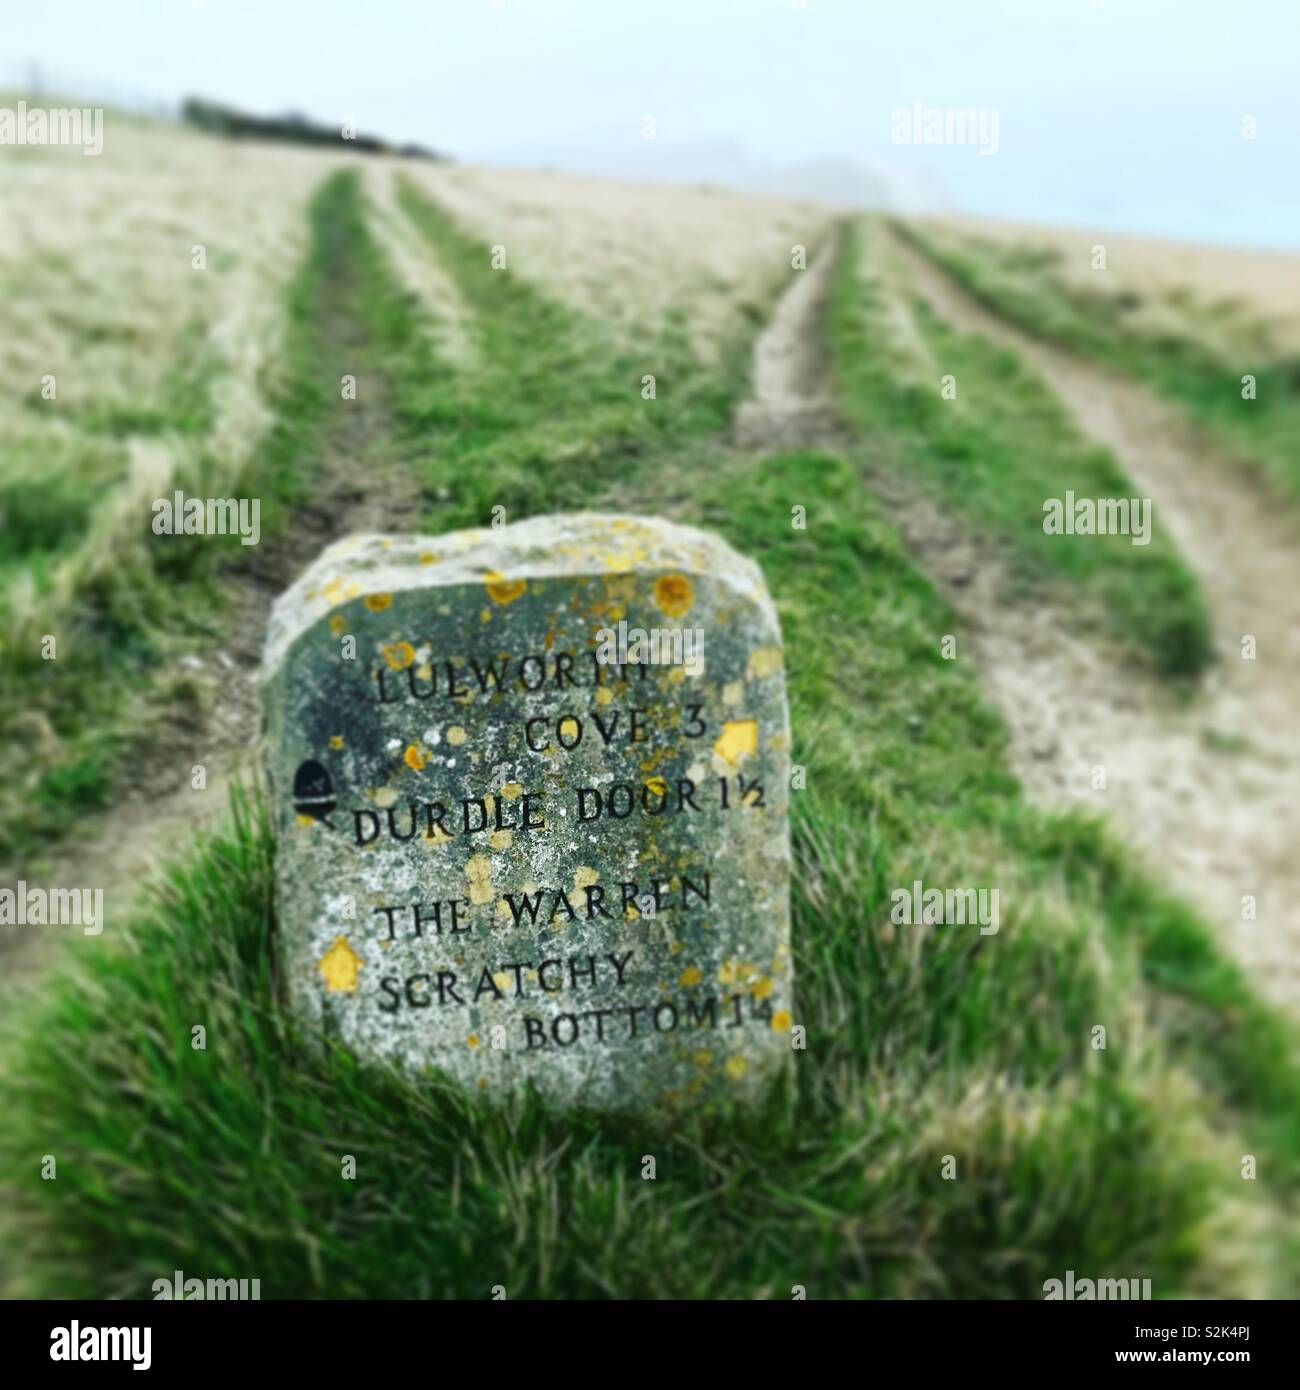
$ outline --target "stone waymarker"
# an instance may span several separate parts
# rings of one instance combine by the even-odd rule
[[[278,945],[293,1007],[358,1053],[390,1057],[413,1069],[437,1068],[489,1093],[531,1081],[552,1098],[607,1107],[686,1103],[706,1093],[749,1094],[790,1056],[792,1018],[788,891],[789,730],[778,622],[759,569],[715,535],[651,519],[577,513],[434,537],[354,537],[332,546],[275,605],[264,659],[266,751],[278,838]]]

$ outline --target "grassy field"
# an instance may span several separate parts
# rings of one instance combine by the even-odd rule
[[[111,158],[73,163],[77,151],[22,149],[6,155],[6,183],[16,229],[0,253],[0,276],[10,317],[0,356],[0,372],[11,386],[0,405],[0,698],[7,732],[0,753],[0,864],[30,863],[82,818],[107,806],[114,769],[135,749],[141,718],[127,714],[169,656],[191,639],[212,640],[216,595],[193,596],[213,571],[213,549],[239,550],[236,538],[218,538],[204,551],[152,535],[150,501],[175,491],[223,495],[244,477],[271,424],[284,351],[285,295],[307,247],[305,209],[328,158],[292,151],[256,152],[136,121]],[[41,651],[46,634],[58,639],[55,660]]]
[[[844,408],[856,425],[888,455],[892,469],[923,481],[977,533],[1005,551],[1012,578],[1028,586],[1049,584],[1067,598],[1081,621],[1096,615],[1113,635],[1150,659],[1164,675],[1195,677],[1212,657],[1208,622],[1198,585],[1167,535],[1157,528],[1148,545],[1134,546],[1126,536],[1094,537],[1045,534],[1043,501],[1071,490],[1079,497],[1125,497],[1137,491],[1108,454],[1080,434],[1048,387],[1016,355],[955,331],[919,301],[908,305],[905,278],[888,261],[879,224],[852,228],[840,271],[840,287],[830,328]],[[943,376],[954,379],[956,396],[946,400],[939,385]]]
[[[1146,383],[1178,404],[1219,443],[1248,463],[1282,495],[1300,499],[1300,345],[1291,322],[1265,289],[1252,301],[1239,294],[1215,295],[1193,286],[1154,283],[1116,252],[1112,269],[1094,271],[1089,278],[1070,272],[1060,246],[998,240],[930,225],[906,224],[903,233],[973,295],[1030,332],[1090,356]],[[1084,261],[1084,246],[1075,248],[1075,263]]]
[[[1032,1297],[1065,1272],[1151,1279],[1157,1296],[1287,1294],[1300,1285],[1300,1073],[1294,1024],[1265,1006],[1173,884],[1156,883],[1097,821],[1030,806],[1008,768],[1006,727],[985,701],[973,663],[941,655],[955,620],[864,479],[883,467],[915,479],[1014,549],[1018,579],[1067,594],[1079,615],[1152,650],[1164,675],[1194,675],[1205,665],[1205,618],[1185,565],[1166,537],[1144,550],[1044,549],[1017,524],[1048,485],[1131,491],[1116,464],[1070,431],[1041,383],[905,303],[916,337],[900,349],[889,286],[871,272],[871,225],[847,229],[827,327],[848,431],[833,447],[748,451],[731,444],[726,427],[746,391],[753,343],[789,276],[790,209],[753,237],[766,253],[728,280],[688,262],[668,293],[630,302],[643,317],[613,323],[594,291],[601,262],[555,278],[490,268],[501,215],[488,181],[395,171],[386,190],[345,168],[324,171],[301,206],[301,259],[278,289],[279,364],[243,483],[274,503],[268,546],[351,469],[411,500],[431,531],[576,507],[633,509],[713,528],[761,563],[783,620],[795,747],[808,786],[793,796],[795,1005],[809,1036],[789,1087],[757,1113],[696,1115],[672,1125],[470,1101],[451,1088],[313,1049],[281,1006],[272,958],[274,845],[256,786],[238,791],[225,824],[201,831],[121,929],[65,960],[7,1012],[0,1037],[0,1236],[15,1292],[139,1298],[172,1269],[261,1279],[263,1296],[484,1297],[499,1283],[514,1297],[791,1297]],[[233,559],[170,572],[148,551],[162,607],[138,610],[104,652],[127,640],[145,654],[104,701],[74,713],[37,696],[73,749],[127,728],[161,641],[226,641]],[[952,926],[896,928],[888,919],[890,889],[917,879],[998,887],[1005,909],[997,936]],[[718,301],[701,338],[686,308],[712,275]],[[363,435],[335,383],[346,369],[367,403]],[[34,699],[31,674],[2,692],[6,716]],[[939,401],[934,361],[959,375],[959,401]],[[117,763],[104,756],[97,796],[109,800]],[[42,1155],[58,1157],[58,1181],[41,1181]],[[642,1155],[657,1156],[657,1180],[641,1180]],[[194,1025],[207,1028],[207,1051],[190,1049]],[[357,1157],[356,1181],[339,1177],[345,1154]]]

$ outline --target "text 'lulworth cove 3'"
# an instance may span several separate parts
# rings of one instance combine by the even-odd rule
[[[606,1107],[671,1107],[714,1095],[753,1097],[789,1058],[794,1025],[789,930],[789,730],[779,625],[759,569],[712,534],[651,519],[575,513],[436,537],[352,537],[331,547],[276,604],[264,654],[266,751],[277,831],[278,943],[291,1002],[301,1015],[360,1054],[393,1058],[412,1070],[439,1068],[473,1090],[499,1091],[530,1082],[554,1100]]]

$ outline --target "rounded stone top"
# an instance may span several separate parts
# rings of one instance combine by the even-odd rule
[[[501,527],[474,528],[435,536],[362,534],[346,537],[329,546],[273,605],[264,652],[263,675],[268,678],[299,636],[340,605],[359,597],[483,583],[507,585],[523,580],[579,575],[671,571],[704,575],[729,586],[769,614],[775,626],[775,614],[758,564],[740,554],[718,534],[652,517],[576,511],[536,517]]]

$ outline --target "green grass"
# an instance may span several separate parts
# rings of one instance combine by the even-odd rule
[[[1043,1281],[1067,1270],[1151,1278],[1157,1295],[1235,1288],[1235,1261],[1248,1257],[1276,1291],[1295,1278],[1297,1252],[1278,1242],[1241,1251],[1209,1223],[1232,1203],[1258,1203],[1265,1218],[1294,1198],[1300,1138],[1279,1116],[1296,1113],[1295,1039],[1215,953],[1193,914],[1145,885],[1092,823],[1033,812],[1005,770],[1005,731],[980,700],[975,672],[938,654],[952,621],[843,457],[805,452],[758,460],[697,447],[640,480],[646,508],[671,496],[674,515],[716,527],[762,563],[783,615],[797,761],[807,768],[807,789],[792,796],[797,867],[793,899],[797,1018],[809,1031],[790,1090],[755,1115],[695,1115],[676,1125],[555,1113],[532,1099],[501,1108],[310,1045],[279,1006],[272,952],[274,847],[260,802],[237,799],[232,827],[194,847],[116,949],[88,954],[14,1028],[0,1085],[5,1202],[32,1291],[139,1296],[171,1269],[262,1279],[263,1296],[487,1296],[498,1283],[512,1296],[788,1297],[798,1283],[812,1296],[1041,1297]],[[913,879],[1000,888],[1001,931],[890,925],[889,890]],[[1241,1153],[1261,1155],[1261,1181],[1240,1180]],[[59,1159],[57,1182],[39,1178],[44,1153]],[[793,506],[808,507],[808,530],[790,527]],[[190,1048],[194,1025],[207,1028],[207,1051]],[[655,1181],[640,1179],[644,1154],[657,1158]],[[356,1181],[340,1177],[346,1154],[357,1158]],[[1104,1052],[1089,1042],[1098,1023],[1109,1033]]]
[[[1135,545],[1129,536],[1050,535],[1044,532],[1044,502],[1070,491],[1083,498],[1132,498],[1141,494],[1108,453],[1081,435],[1049,387],[1013,353],[952,329],[919,302],[910,307],[920,349],[909,362],[888,317],[890,289],[871,273],[863,240],[880,232],[861,224],[848,228],[845,255],[838,275],[830,329],[845,413],[878,445],[878,456],[888,468],[925,485],[1001,558],[1014,582],[1029,585],[1051,584],[1084,623],[1098,613],[1110,633],[1146,656],[1165,676],[1192,677],[1202,672],[1213,657],[1207,612],[1196,580],[1156,520],[1148,545]],[[940,396],[940,376],[956,378],[956,399]]]
[[[222,568],[233,558],[246,558],[236,538],[157,537],[151,532],[151,513],[142,507],[138,527],[108,556],[90,558],[77,576],[72,598],[12,641],[0,665],[0,714],[6,733],[0,756],[0,864],[22,864],[28,872],[103,803],[123,764],[152,743],[168,711],[150,708],[154,682],[164,664],[223,631]],[[324,325],[318,311],[336,269],[323,235],[332,214],[326,187],[311,208],[316,231],[310,254],[289,290],[286,340],[274,390],[277,425],[262,442],[239,485],[239,495],[261,496],[263,540],[283,524],[288,506],[306,496],[305,463],[324,438],[326,397],[317,376]],[[88,453],[79,448],[57,467],[0,490],[0,505],[13,506],[32,539],[16,541],[24,564],[39,575],[55,556],[76,546],[91,509],[112,496],[85,488],[94,481],[99,448]],[[165,428],[201,436],[210,423],[202,368],[212,364],[200,355],[175,373],[175,414]],[[194,476],[177,482],[191,495],[203,495],[204,475],[221,472],[199,449]],[[23,718],[37,718],[54,753],[42,757]],[[39,638],[46,632],[58,639],[54,660],[44,659]],[[108,418],[91,422],[108,437],[118,432]],[[133,407],[117,408],[118,425]],[[138,418],[129,429],[145,428]]]
[[[358,471],[401,469],[438,500],[426,523],[433,531],[488,524],[499,505],[511,521],[538,512],[588,505],[608,476],[628,477],[642,461],[723,426],[743,381],[751,338],[734,343],[722,363],[706,368],[694,360],[679,329],[648,345],[637,361],[613,351],[603,327],[562,308],[509,272],[491,270],[490,254],[408,184],[402,190],[402,206],[453,276],[473,311],[483,367],[470,376],[452,374],[439,358],[437,329],[401,285],[368,231],[358,175],[348,170],[327,178],[312,200],[309,252],[287,291],[285,341],[270,395],[275,418],[239,482],[240,494],[262,499],[262,545],[272,545],[319,484],[316,472],[331,451],[343,451]],[[56,761],[35,773],[41,816],[28,815],[23,798],[33,782],[31,741],[13,738],[0,758],[0,828],[0,863],[26,861],[49,850],[100,803],[87,801],[63,769],[96,761],[96,781],[111,783],[122,763],[139,752],[142,702],[158,669],[194,644],[209,644],[223,632],[224,565],[246,558],[236,542],[154,537],[143,514],[138,540],[85,578],[58,627],[59,655],[52,663],[28,640],[0,663],[0,711],[39,708],[58,747]],[[42,542],[15,540],[24,564],[47,564],[76,519],[88,515],[91,502],[75,471],[82,457],[44,483],[0,483],[0,497]],[[178,368],[175,430],[202,429],[193,373]],[[355,404],[339,399],[342,373],[355,374],[363,397],[377,403],[364,436],[354,429]],[[658,372],[657,400],[640,398],[646,361]],[[150,726],[168,713],[154,698],[147,715]]]
[[[646,343],[635,356],[617,346],[604,325],[566,309],[508,269],[492,269],[491,248],[473,239],[408,181],[402,181],[399,204],[458,289],[472,317],[476,363],[451,385],[420,369],[420,350],[409,350],[425,329],[409,298],[392,285],[369,298],[377,336],[390,345],[386,369],[393,382],[397,432],[406,458],[439,489],[440,501],[428,522],[434,530],[487,524],[500,506],[508,520],[591,505],[607,478],[629,479],[646,459],[724,427],[744,382],[753,332],[731,344],[721,364],[705,366],[694,358],[680,326]],[[642,399],[642,376],[656,375],[656,398]]]
[[[84,536],[98,502],[121,480],[127,463],[114,442],[65,439],[53,448],[46,437],[21,434],[0,445],[0,573],[8,583],[0,595],[0,617],[9,614],[8,587],[21,577],[24,565],[47,564],[74,549]],[[42,467],[38,472],[30,467],[33,450],[42,449]],[[43,574],[33,575],[38,590],[45,587]]]
[[[1300,499],[1300,358],[1279,346],[1270,325],[1232,301],[1210,302],[1178,289],[1158,299],[1135,285],[1120,293],[1104,293],[1105,272],[1097,272],[1098,288],[1090,291],[1065,279],[1056,254],[969,237],[959,238],[900,223],[898,230],[983,304],[1029,332],[1078,351],[1153,387],[1184,409],[1220,447],[1246,463],[1284,495]],[[1243,376],[1255,377],[1255,400],[1243,399]]]
[[[696,1114],[673,1123],[557,1112],[531,1097],[501,1106],[315,1045],[282,1007],[274,960],[274,844],[259,796],[236,792],[229,825],[193,844],[120,934],[69,962],[1,1026],[0,1216],[21,1293],[141,1297],[176,1268],[205,1277],[260,1278],[263,1296],[486,1297],[497,1283],[515,1297],[786,1297],[903,1296],[1036,1297],[1068,1268],[1092,1277],[1150,1277],[1157,1295],[1293,1290],[1300,1275],[1300,1246],[1285,1235],[1300,1183],[1300,1073],[1294,1028],[1261,1004],[1191,910],[1143,879],[1096,822],[1033,810],[1007,769],[1005,728],[981,699],[975,670],[940,654],[953,620],[860,480],[883,457],[951,488],[955,429],[869,339],[877,307],[845,264],[831,323],[848,410],[862,436],[842,454],[797,451],[759,459],[713,442],[743,382],[744,341],[711,374],[693,366],[683,341],[657,343],[661,399],[640,401],[640,367],[611,349],[601,330],[502,271],[443,214],[408,187],[402,203],[473,309],[478,365],[453,373],[438,357],[438,329],[399,286],[367,232],[354,177],[328,181],[313,204],[313,248],[293,289],[278,423],[258,454],[255,474],[287,520],[312,487],[308,461],[339,445],[336,361],[350,359],[384,426],[365,458],[405,466],[440,503],[429,520],[437,530],[568,506],[613,503],[716,529],[761,563],[783,619],[795,752],[807,789],[793,793],[795,1010],[809,1037],[787,1088],[754,1114]],[[1051,437],[1056,420],[1037,386],[924,321],[924,347],[960,356],[960,382],[1014,381],[1007,402],[966,403],[976,514],[1009,525],[995,493],[1029,498],[1048,459],[1100,479],[1107,464]],[[913,881],[999,890],[1002,928],[895,927],[889,893]],[[1026,551],[1026,575],[1075,585],[1122,607],[1126,584],[1156,602],[1158,576],[1079,560],[1077,571]],[[70,758],[49,796],[94,802],[105,794],[102,768]],[[1240,1179],[1241,1154],[1259,1157],[1259,1181]],[[1012,447],[1018,408],[1033,449]],[[1245,1212],[1255,1226],[1225,1230],[1225,1215]],[[59,1161],[56,1181],[39,1176],[44,1154]],[[640,1178],[644,1154],[657,1158],[656,1180]]]

